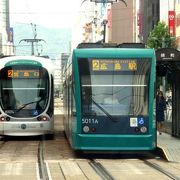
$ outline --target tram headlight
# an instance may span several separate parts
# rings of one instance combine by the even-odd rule
[[[10,121],[10,117],[6,116],[1,116],[0,119],[0,121]]]
[[[1,121],[5,121],[6,119],[3,115],[0,119]]]
[[[84,126],[83,129],[84,132],[87,133],[89,132],[90,128],[88,126]]]
[[[38,119],[36,120],[41,121],[48,121],[48,117],[46,116],[40,116],[36,118]]]
[[[45,121],[49,120],[48,119],[46,116],[42,116],[42,120]]]
[[[7,116],[6,119],[6,121],[10,121],[10,117]]]
[[[146,133],[147,131],[147,127],[143,126],[140,128],[140,130],[142,133]]]
[[[137,134],[140,130],[140,129],[141,128],[137,127],[134,129]]]
[[[37,117],[37,120],[40,121],[41,121],[41,116]]]

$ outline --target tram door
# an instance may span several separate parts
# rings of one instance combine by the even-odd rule
[[[165,122],[165,131],[170,134],[171,134],[176,137],[180,137],[180,52],[175,49],[169,48],[163,48],[156,51],[157,67],[156,76],[157,82],[156,80],[157,88],[159,88],[160,83],[161,85],[161,89],[166,97],[167,107]]]

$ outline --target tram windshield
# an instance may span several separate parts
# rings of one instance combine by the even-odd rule
[[[141,115],[146,116],[148,113],[149,82],[150,76],[150,59],[120,59],[116,60],[104,59],[100,60],[88,59],[79,59],[79,68],[81,85],[82,105],[82,109],[83,115],[90,115],[125,116],[130,115],[136,116]]]
[[[43,112],[46,107],[49,91],[49,82],[48,73],[43,67],[31,66],[25,66],[17,65],[15,66],[8,66],[1,70],[0,75],[0,83],[1,99],[0,101],[1,107],[3,111],[11,116],[16,117],[33,117],[38,115]]]

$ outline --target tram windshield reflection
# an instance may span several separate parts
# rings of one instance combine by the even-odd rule
[[[136,71],[117,71],[113,70],[107,71],[93,71],[90,67],[90,59],[88,62],[87,60],[82,62],[78,65],[80,66],[82,95],[82,110],[84,115],[106,115],[105,111],[112,116],[125,116],[132,115],[136,116],[138,115],[142,115],[146,116],[148,113],[148,89],[149,79],[150,69],[149,71],[150,66],[150,62],[147,63],[138,61],[139,67]],[[92,102],[95,100],[96,104]]]
[[[19,67],[14,68],[16,69],[12,69],[12,67],[8,67],[1,71],[1,95],[2,93],[1,103],[3,110],[8,114],[14,117],[20,117],[26,114],[26,116],[30,117],[35,116],[44,110],[46,106],[48,94],[49,93],[48,89],[49,83],[48,76],[47,72],[43,69],[42,68],[30,69],[25,69],[18,70],[21,68]],[[10,69],[13,73],[15,73],[8,77],[8,73]],[[24,76],[25,71],[28,72],[29,76]],[[16,76],[18,72],[19,76]],[[34,75],[36,72],[36,76]]]

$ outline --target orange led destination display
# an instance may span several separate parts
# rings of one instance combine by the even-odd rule
[[[105,60],[93,59],[92,62],[92,70],[95,71],[136,71],[137,69],[137,64],[136,60],[128,60],[130,59],[126,60]]]
[[[39,70],[8,70],[7,72],[7,76],[10,78],[39,78]]]

